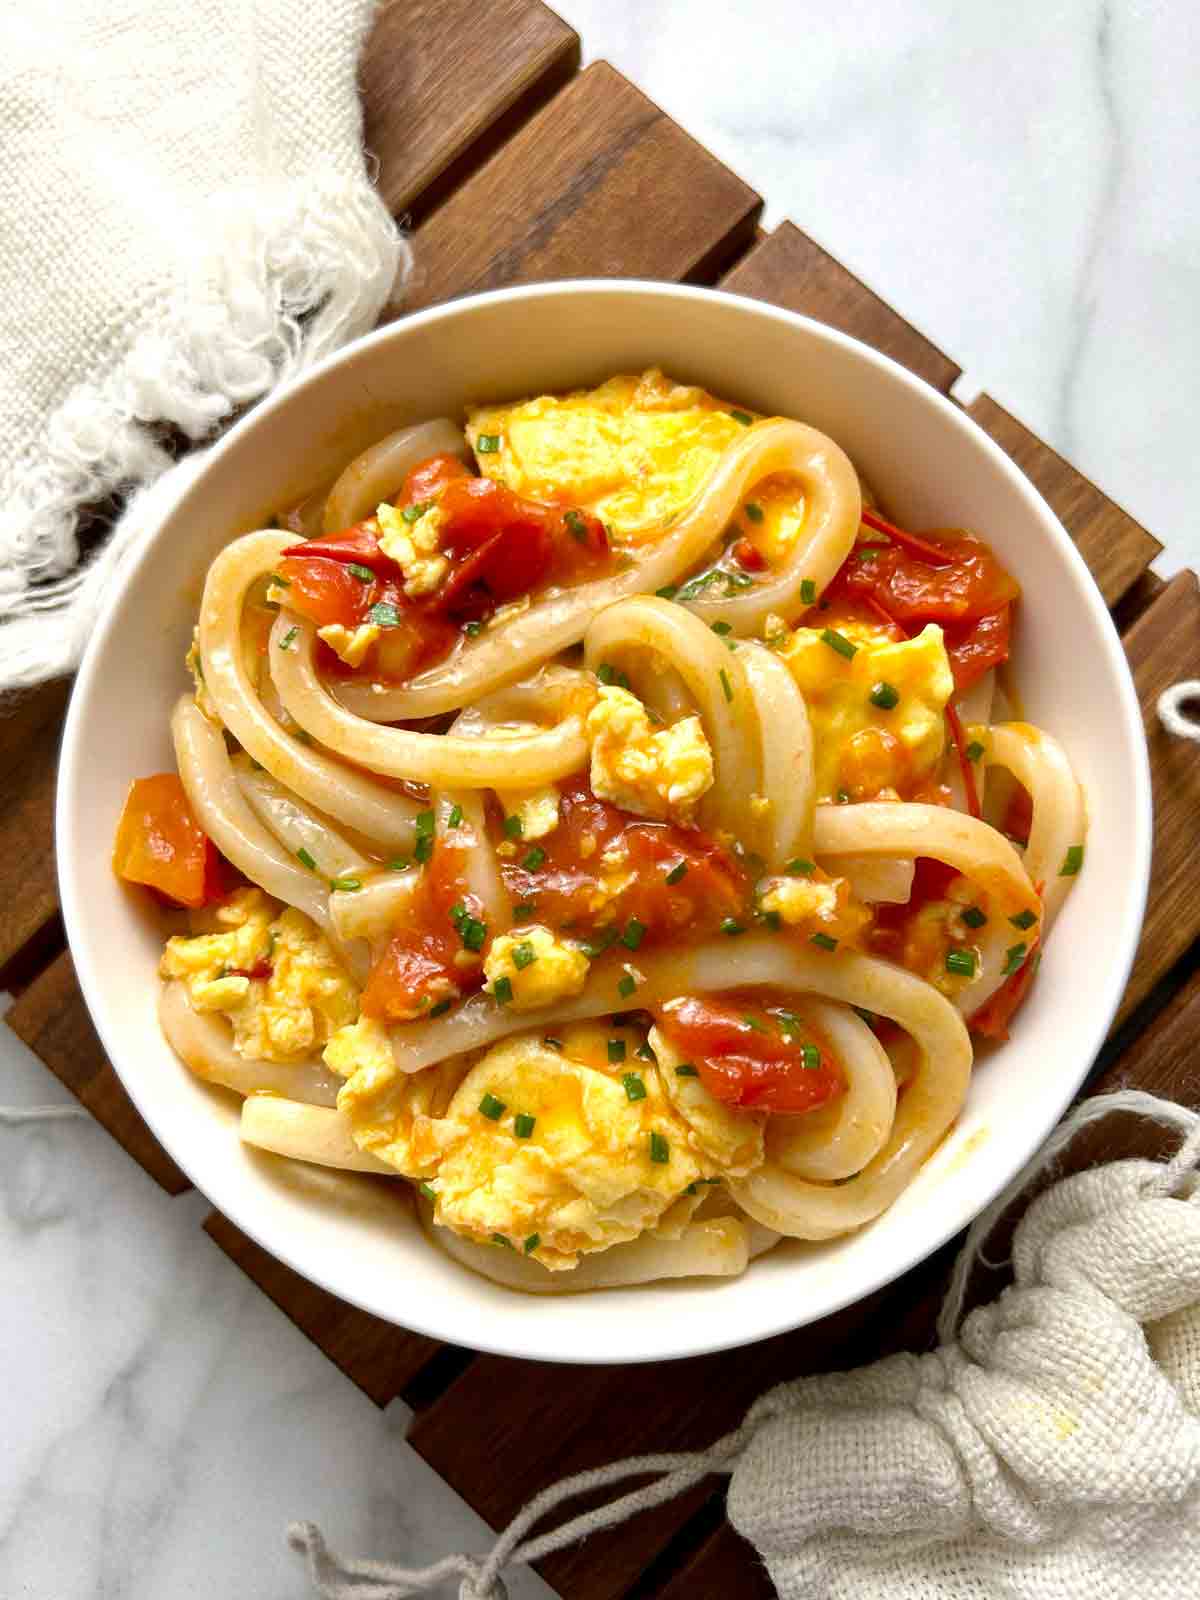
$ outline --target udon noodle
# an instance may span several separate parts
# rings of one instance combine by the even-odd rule
[[[1084,856],[1085,800],[1058,740],[1025,721],[993,721],[995,669],[1009,658],[1019,589],[977,534],[950,527],[916,535],[884,519],[839,444],[799,421],[756,416],[652,372],[582,392],[417,424],[379,440],[318,493],[229,541],[208,570],[190,661],[194,682],[170,719],[177,771],[135,781],[117,832],[116,870],[187,914],[163,953],[160,1025],[188,1070],[243,1099],[241,1139],[276,1156],[409,1182],[427,1235],[455,1260],[520,1291],[598,1289],[671,1276],[735,1276],[781,1239],[826,1240],[870,1224],[902,1194],[960,1114],[979,1040],[1004,1039]]]

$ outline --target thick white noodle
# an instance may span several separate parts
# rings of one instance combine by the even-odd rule
[[[332,891],[329,897],[330,914],[337,933],[345,941],[364,939],[370,944],[372,957],[376,959],[394,927],[409,911],[420,880],[420,873],[414,866],[403,870],[382,872],[362,879],[362,888],[356,891]]]
[[[771,611],[797,612],[803,579],[811,578],[820,590],[833,576],[854,542],[862,506],[853,467],[835,442],[811,428],[791,420],[769,419],[754,425],[722,455],[705,486],[668,532],[639,546],[635,541],[626,549],[630,564],[618,573],[547,594],[402,687],[377,690],[371,685],[351,682],[338,686],[338,699],[361,717],[383,722],[423,718],[465,706],[487,691],[507,684],[580,640],[597,612],[607,605],[678,582],[710,554],[751,486],[762,478],[783,471],[801,478],[808,508],[805,525],[784,571],[727,602],[696,601],[692,607],[708,621],[724,615],[739,632],[755,632]]]
[[[334,1107],[342,1081],[316,1057],[290,1063],[246,1058],[234,1049],[230,1024],[220,1014],[195,1012],[190,1003],[184,983],[173,979],[161,986],[158,1013],[163,1034],[182,1061],[196,1076],[245,1096],[258,1093],[282,1096],[289,1101],[323,1107]]]
[[[867,904],[905,904],[911,897],[915,866],[915,857],[897,858],[830,854],[822,858],[821,865],[831,878],[845,877],[854,897]]]
[[[396,1169],[355,1145],[347,1118],[335,1108],[300,1103],[271,1094],[253,1093],[243,1103],[240,1125],[242,1142],[283,1157],[345,1170],[376,1173],[396,1178]]]
[[[348,711],[332,697],[316,671],[314,659],[315,632],[310,622],[283,609],[272,630],[269,649],[271,672],[287,711],[309,734],[347,759],[378,773],[447,788],[533,787],[567,777],[587,764],[589,749],[580,716],[569,710],[554,728],[499,742],[381,727]]]
[[[472,455],[462,430],[446,418],[439,418],[397,430],[354,457],[330,489],[323,512],[323,527],[326,534],[338,532],[374,514],[378,505],[392,498],[413,466],[437,454],[452,454],[469,463]]]
[[[1052,924],[1076,878],[1060,871],[1070,847],[1084,842],[1088,825],[1084,797],[1062,745],[1052,736],[1028,723],[1012,722],[991,727],[987,762],[1007,769],[1029,794],[1033,805],[1030,832],[1023,865],[1034,883],[1043,883],[1044,912],[1042,937]]]
[[[893,1127],[897,1101],[896,1078],[889,1058],[869,1026],[846,1006],[810,999],[804,1002],[804,1013],[831,1042],[835,1057],[846,1073],[847,1091],[817,1110],[800,1116],[774,1115],[767,1120],[765,1142],[768,1161],[796,1177],[819,1182],[842,1180],[860,1171],[881,1151]]]
[[[263,823],[294,857],[303,849],[315,860],[318,873],[327,880],[357,877],[373,868],[373,864],[350,844],[327,819],[322,818],[264,769],[255,769],[246,756],[234,758],[233,764],[239,786],[248,803]]]
[[[393,852],[408,853],[413,845],[416,803],[285,732],[263,704],[247,672],[241,648],[241,616],[246,594],[253,583],[273,571],[282,553],[295,539],[265,530],[247,535],[226,547],[209,568],[201,609],[199,635],[205,685],[223,722],[247,753],[285,786],[320,811]]]
[[[682,607],[654,596],[641,596],[614,605],[598,613],[585,635],[585,663],[594,672],[605,664],[629,666],[635,686],[639,681],[639,665],[651,673],[660,660],[677,672],[694,702],[713,753],[715,781],[701,803],[699,816],[702,826],[724,828],[749,845],[761,831],[751,805],[752,796],[761,789],[761,761],[754,704],[740,658],[726,649],[723,640]]]
[[[986,725],[990,722],[995,694],[995,671],[990,669],[962,696],[953,702],[963,728]],[[950,788],[952,807],[962,811],[968,810],[960,761],[952,740],[948,742],[943,764],[942,781]],[[983,761],[973,767],[977,796],[982,810],[985,797],[987,773]]]
[[[815,788],[812,734],[804,697],[784,662],[758,643],[746,642],[737,651],[750,689],[758,722],[762,763],[759,789],[770,808],[760,830],[763,854],[768,870],[777,870],[794,857],[812,857],[812,823]]]

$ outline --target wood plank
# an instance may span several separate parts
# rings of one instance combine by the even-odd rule
[[[1112,606],[1141,575],[1162,548],[1159,541],[1059,455],[987,395],[982,393],[967,409],[969,415],[1010,455],[1051,506],[1083,555],[1108,605]]]
[[[433,1468],[495,1528],[501,1527],[536,1493],[567,1475],[643,1452],[703,1448],[737,1423],[752,1400],[773,1384],[809,1372],[856,1362],[853,1342],[885,1302],[886,1289],[810,1327],[746,1348],[680,1362],[569,1369],[554,1365],[481,1356],[414,1422],[408,1437]],[[717,1480],[710,1480],[675,1501],[642,1514],[624,1526],[548,1557],[538,1567],[545,1579],[570,1600],[617,1600],[707,1499]],[[582,1497],[571,1510],[582,1510],[589,1502]]]
[[[1118,1017],[1121,1023],[1200,934],[1200,896],[1197,892],[1196,850],[1197,820],[1200,815],[1200,760],[1195,743],[1168,735],[1157,717],[1156,702],[1163,690],[1179,680],[1200,677],[1200,585],[1195,574],[1187,570],[1177,575],[1130,629],[1124,641],[1140,699],[1148,743],[1154,794],[1154,847],[1148,908],[1139,952]]]
[[[417,201],[426,210],[462,173],[484,138],[490,147],[573,74],[579,61],[579,37],[562,19],[537,0],[491,0],[485,12],[472,0],[392,0],[381,8],[363,52],[360,72],[366,148],[378,159],[377,188],[393,216],[411,211]]]
[[[0,970],[55,914],[58,905],[54,854],[53,817],[58,750],[70,684],[61,680],[17,696],[0,708],[0,904],[5,908],[0,921]]]
[[[400,1329],[336,1298],[284,1265],[249,1238],[221,1213],[214,1210],[203,1225],[208,1234],[332,1362],[379,1406],[385,1406],[443,1347],[435,1341]]]
[[[754,192],[678,127],[657,106],[605,62],[597,62],[582,73],[418,228],[413,239],[418,271],[404,305],[407,311],[470,292],[529,281],[595,275],[704,280],[716,275],[751,238],[761,202]]]
[[[809,316],[869,344],[909,369],[946,395],[962,370],[937,347],[862,282],[789,221],[785,221],[772,233],[764,237],[721,281],[722,288]]]
[[[190,1187],[189,1181],[160,1145],[133,1104],[108,1061],[83,1002],[69,953],[64,952],[18,997],[4,1019],[8,1024],[152,1178],[170,1194],[180,1194]]]

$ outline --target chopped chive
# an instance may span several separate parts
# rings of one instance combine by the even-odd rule
[[[751,522],[757,524],[763,522],[764,514],[762,508],[757,503],[751,502],[747,502],[744,506],[745,513]]]
[[[813,861],[802,858],[794,858],[786,863],[785,871],[790,875],[797,876],[810,876],[816,871],[816,865]]]
[[[989,919],[979,906],[970,906],[961,913],[962,921],[969,927],[977,929],[985,925]]]
[[[513,910],[515,918],[524,918],[533,915],[536,909],[536,905],[534,901],[523,901],[514,905]]]
[[[385,602],[378,602],[368,610],[366,618],[368,623],[384,628],[393,628],[399,626],[401,622],[400,612],[393,604]]]
[[[899,702],[900,696],[898,690],[888,682],[881,680],[872,686],[869,695],[869,699],[872,704],[881,709],[888,710],[894,709]]]
[[[848,804],[851,798],[849,791],[843,788],[838,788],[836,795],[836,802],[839,804]]]
[[[945,958],[945,967],[948,972],[955,975],[970,978],[975,976],[976,964],[975,957],[972,951],[963,949],[954,949],[947,952]]]
[[[619,994],[624,997],[627,998],[635,992],[637,986],[636,981],[631,974],[626,973],[622,976],[617,985]]]
[[[733,690],[726,672],[724,668],[719,670],[719,676],[724,696],[727,702],[732,702],[733,698]]]
[[[478,621],[470,621],[464,624],[461,631],[467,638],[476,638],[482,632],[482,623]]]
[[[299,631],[298,626],[291,626],[280,640],[278,648],[282,650],[290,649]]]
[[[608,1039],[607,1044],[607,1058],[610,1063],[617,1063],[625,1060],[627,1048],[624,1040],[618,1039]]]
[[[802,604],[811,605],[815,603],[817,597],[815,581],[807,578],[802,580],[800,588],[800,596]]]
[[[853,658],[859,647],[844,635],[836,630],[827,627],[822,632],[820,636],[822,642],[834,651],[848,660]]]
[[[723,636],[730,634],[732,631],[732,626],[727,622],[719,621],[711,624],[711,631],[718,635]]]
[[[621,937],[621,943],[630,950],[637,950],[641,943],[646,930],[645,925],[636,918],[630,918]]]
[[[720,931],[730,937],[736,936],[745,932],[745,926],[729,915],[720,922]]]
[[[1027,951],[1027,943],[1021,942],[1009,948],[1006,954],[1006,959],[1002,972],[1004,976],[1010,975],[1018,970],[1023,965]]]
[[[306,848],[302,847],[295,852],[302,865],[312,870],[316,870],[316,861]]]
[[[588,534],[586,519],[578,509],[569,509],[564,514],[564,521],[568,530],[576,541],[581,543],[586,542]]]
[[[672,885],[680,881],[688,873],[688,865],[686,861],[681,860],[665,875],[665,883]]]
[[[539,847],[535,847],[526,853],[521,863],[523,869],[531,872],[536,871],[541,867],[545,860],[545,851]]]
[[[743,1014],[740,1020],[754,1031],[765,1034],[769,1031],[764,1024],[750,1014]]]
[[[279,586],[287,588],[291,586],[291,580],[277,573],[271,573],[270,582]]]
[[[527,1237],[524,1242],[523,1249],[526,1255],[533,1253],[538,1247],[540,1243],[540,1234],[535,1232]]]
[[[445,998],[434,1005],[430,1010],[428,1014],[430,1018],[435,1018],[445,1014],[450,1009],[453,1002],[450,998]]]
[[[506,1104],[490,1092],[485,1092],[479,1104],[478,1109],[483,1116],[492,1121],[498,1121],[507,1109]]]
[[[523,970],[535,962],[538,956],[531,941],[526,940],[517,944],[514,948],[512,954],[513,965],[518,970]]]
[[[387,863],[387,870],[392,871],[403,871],[408,869],[411,864],[407,858],[395,858]]]
[[[772,910],[762,914],[762,919],[765,924],[771,931],[776,932],[780,930],[782,926],[782,918],[778,911]]]
[[[508,815],[504,821],[504,832],[507,838],[514,839],[522,837],[524,832],[524,826],[522,818],[518,815]]]
[[[649,1137],[650,1159],[653,1164],[668,1164],[670,1157],[669,1145],[666,1138],[658,1132],[652,1131]]]
[[[373,569],[362,564],[353,562],[346,565],[346,570],[362,582],[368,584],[375,582],[376,574]]]
[[[414,845],[414,860],[422,864],[427,863],[433,854],[434,842],[432,834],[427,835],[418,835]]]
[[[435,819],[433,810],[425,810],[417,814],[415,821],[415,828],[418,835],[433,834],[435,826]]]
[[[796,1013],[788,1011],[781,1011],[777,1013],[782,1036],[786,1039],[803,1030],[803,1021]]]
[[[432,501],[415,503],[403,509],[401,515],[404,522],[411,525],[421,518],[431,505]]]
[[[973,763],[978,762],[985,752],[983,744],[978,741],[971,741],[966,748],[966,757]]]
[[[685,1063],[678,1065],[675,1069],[675,1075],[678,1077],[688,1077],[699,1078],[698,1069],[691,1063]]]
[[[483,454],[498,453],[501,441],[499,435],[479,434],[476,439],[475,448],[477,454]]]
[[[668,584],[656,590],[655,592],[657,596],[672,601],[679,591],[679,586]]]
[[[468,915],[460,920],[458,926],[459,935],[464,946],[467,950],[477,953],[482,949],[486,939],[487,930],[485,922]],[[515,962],[518,966],[523,964]]]
[[[635,1073],[623,1074],[621,1079],[628,1101],[632,1103],[643,1100],[648,1096],[645,1084],[641,1076]]]
[[[420,1183],[420,1191],[425,1197],[431,1201],[436,1201],[437,1196],[434,1188],[427,1182]]]
[[[732,418],[744,426],[750,426],[753,421],[752,415],[740,409],[733,409],[728,413]]]
[[[1027,909],[1009,918],[1010,923],[1021,930],[1028,930],[1037,920],[1037,915],[1031,909]]]
[[[615,926],[610,926],[602,930],[590,941],[583,945],[584,954],[593,959],[608,950],[618,939],[619,933]]]
[[[511,981],[506,975],[495,980],[493,987],[493,996],[497,1003],[501,1005],[510,1003],[512,999],[512,986]]]
[[[455,828],[459,827],[463,820],[463,811],[461,805],[456,803],[452,807],[449,813],[447,821],[448,827]]]
[[[642,1060],[651,1061],[655,1059],[654,1054],[648,1043],[645,1039],[635,1050],[635,1055]]]
[[[361,881],[354,877],[343,877],[330,880],[330,890],[338,892],[352,892],[361,890],[362,886]]]
[[[838,940],[826,934],[819,932],[812,935],[810,942],[814,945],[824,950],[832,951],[837,948]]]
[[[560,1051],[563,1047],[563,1041],[555,1036],[544,1036],[542,1042],[548,1047]]]
[[[821,1053],[817,1045],[806,1041],[801,1047],[801,1058],[803,1069],[810,1071],[818,1070],[821,1065]]]
[[[536,1117],[525,1113],[519,1113],[514,1117],[513,1131],[516,1138],[523,1139],[528,1138],[532,1135],[536,1122]]]
[[[1059,876],[1073,876],[1078,873],[1082,865],[1084,857],[1084,844],[1077,844],[1069,847],[1059,870]]]
[[[510,1249],[515,1248],[510,1240],[504,1235],[498,1232],[491,1234],[491,1241],[495,1244],[502,1247]]]

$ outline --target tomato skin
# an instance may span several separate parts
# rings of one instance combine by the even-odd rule
[[[148,887],[175,903],[195,909],[224,898],[219,859],[215,846],[196,821],[178,775],[172,772],[135,780],[129,790],[117,829],[112,867],[121,879]]]
[[[844,1080],[827,1047],[820,1044],[820,1066],[806,1068],[801,1044],[818,1041],[783,1037],[779,1030],[779,1012],[753,1004],[736,1007],[727,1000],[687,996],[668,1001],[654,1016],[670,1043],[696,1066],[702,1083],[715,1098],[738,1109],[797,1115],[815,1110],[844,1089]]]
[[[319,628],[338,623],[351,629],[359,625],[372,605],[377,583],[364,583],[339,560],[306,551],[301,557],[285,556],[279,567],[280,575],[288,581],[288,607],[308,618]]]
[[[467,466],[456,456],[443,453],[432,456],[417,464],[410,470],[394,503],[401,509],[437,498],[442,490],[450,483],[473,476]]]
[[[482,953],[467,952],[473,959],[464,960],[464,946],[449,911],[459,901],[475,916],[480,908],[465,890],[468,846],[456,846],[440,839],[417,887],[405,926],[394,931],[383,953],[370,972],[360,1005],[364,1013],[390,1023],[410,1020],[436,1002],[478,985],[482,967]]]
[[[761,572],[766,570],[768,563],[761,551],[748,538],[742,537],[735,542],[732,548],[733,558],[743,570],[750,572]]]
[[[1003,1041],[1009,1037],[1009,1025],[1014,1015],[1028,996],[1038,964],[1036,940],[1021,967],[1007,978],[986,1003],[967,1020],[970,1031],[994,1040]]]

